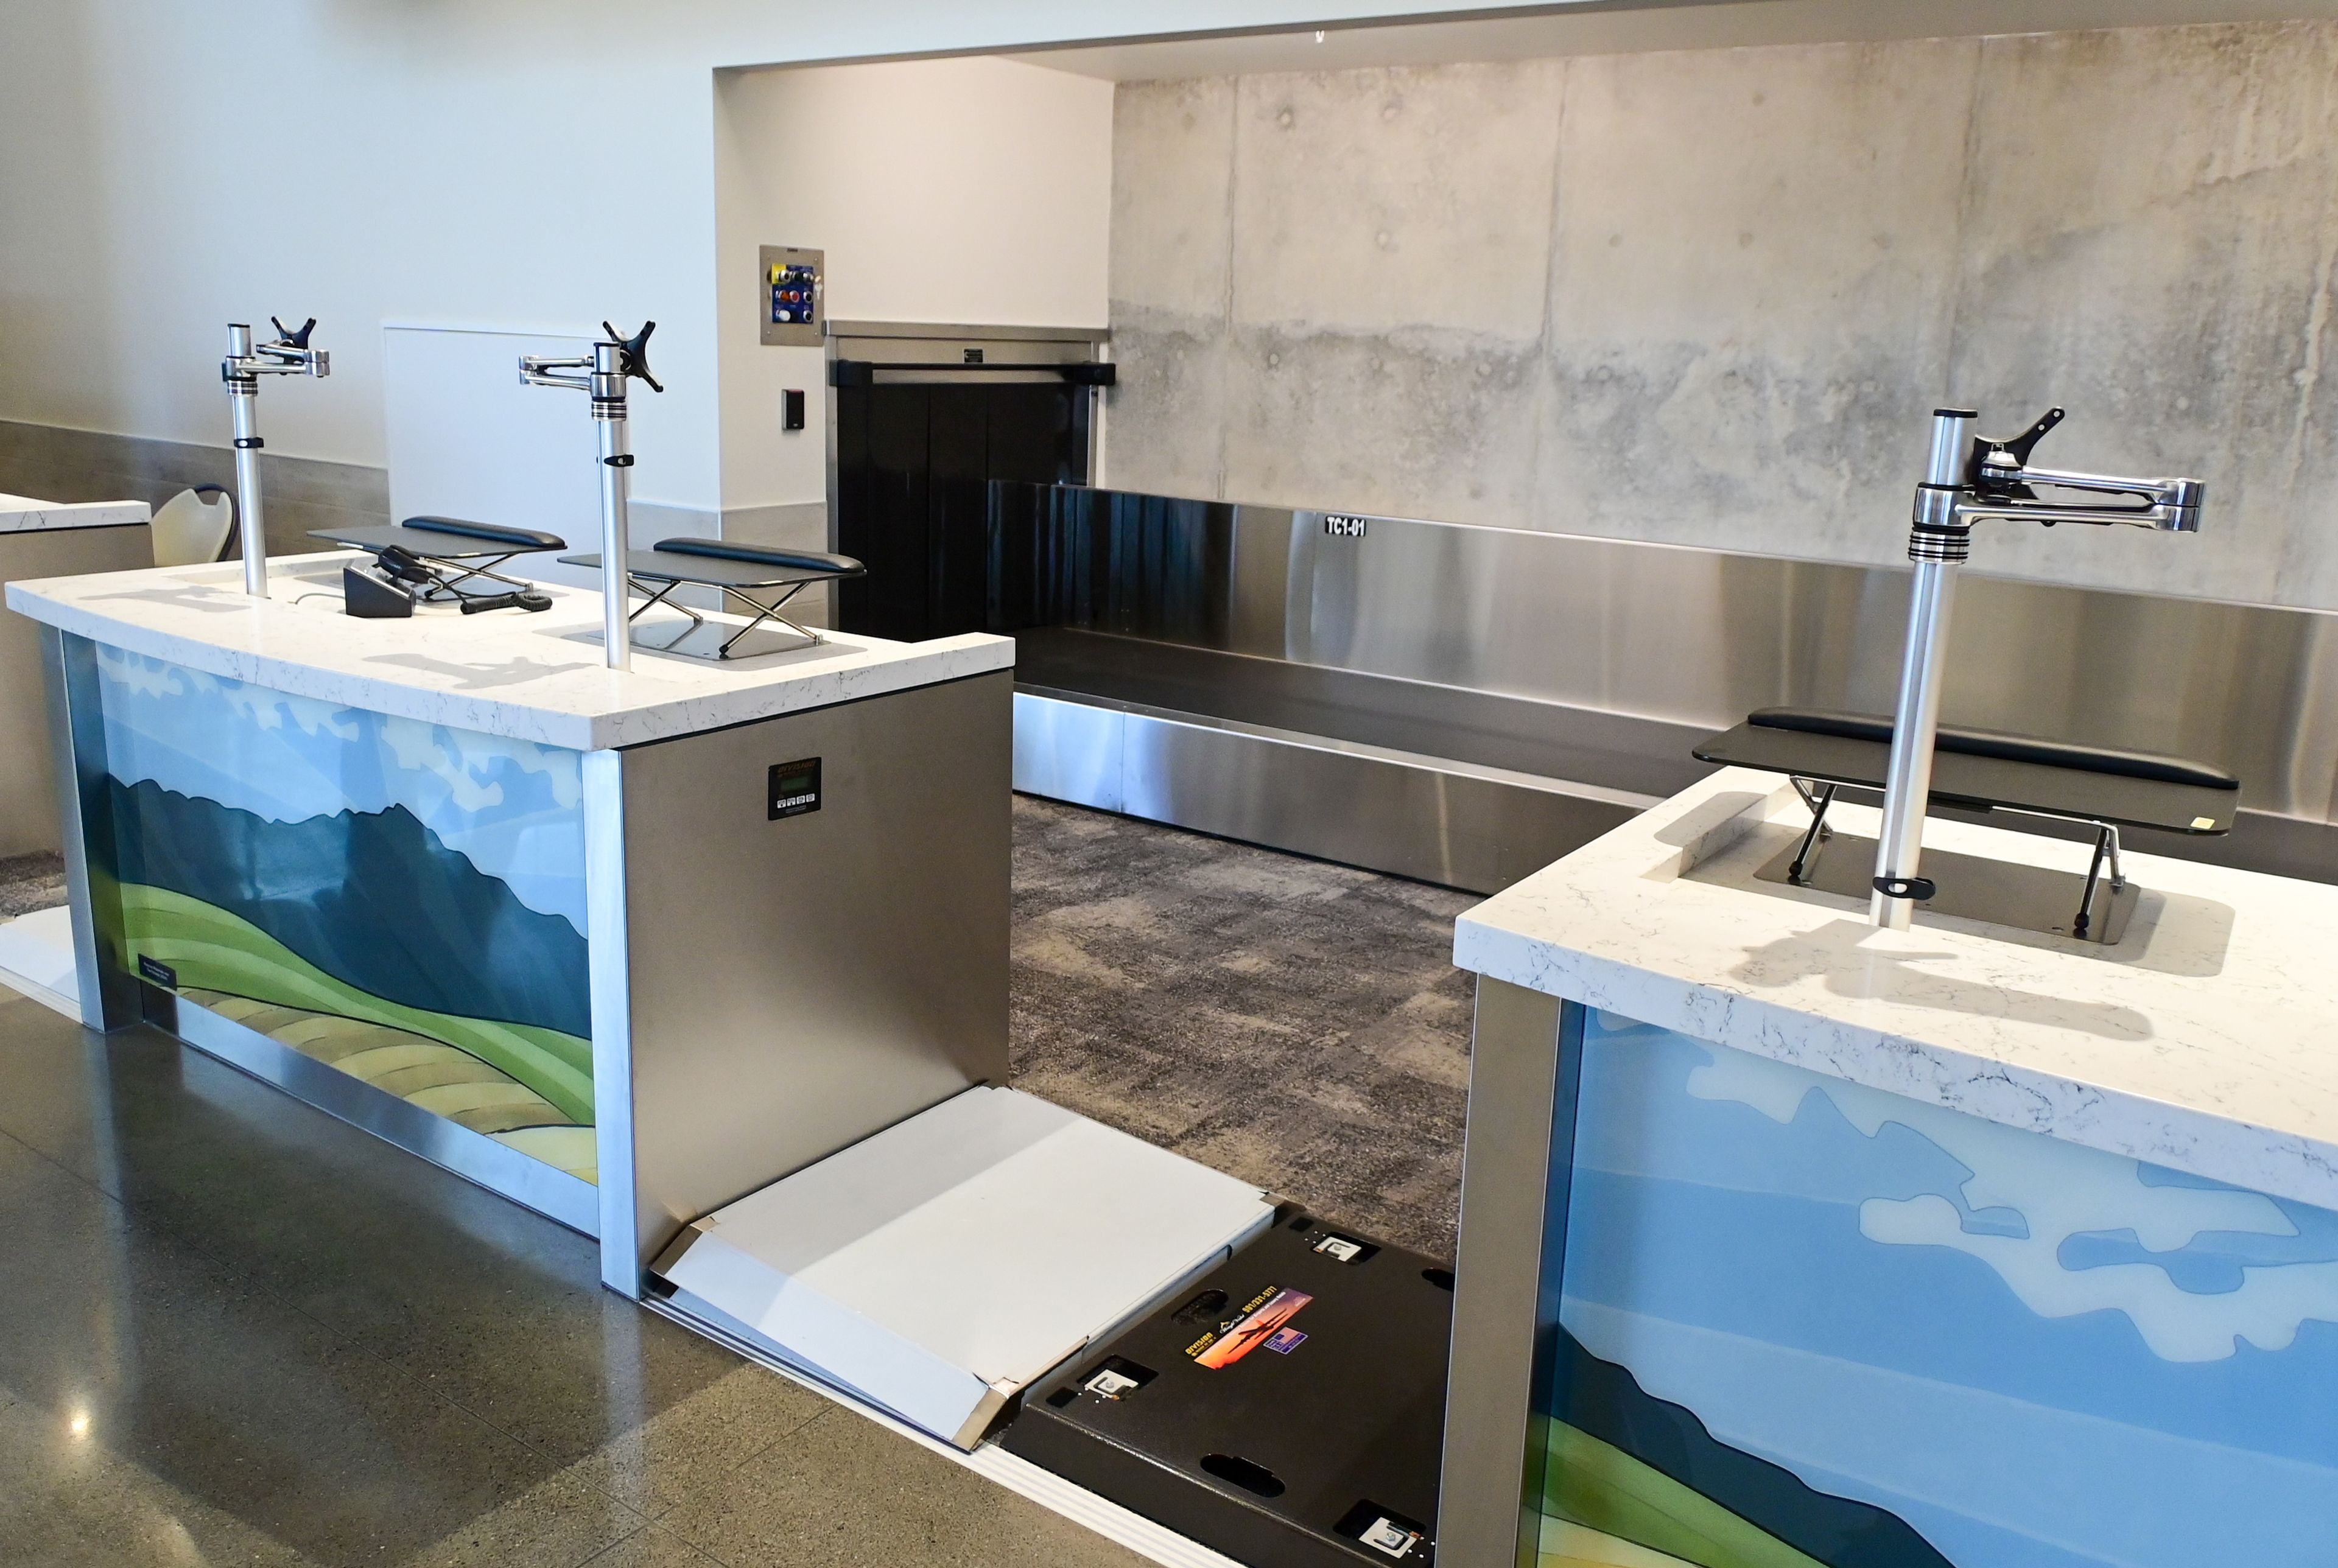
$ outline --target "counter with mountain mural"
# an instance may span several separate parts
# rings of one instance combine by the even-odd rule
[[[579,753],[336,705],[101,646],[94,654],[104,739],[103,787],[90,801],[93,887],[117,905],[123,959],[146,979],[378,1088],[588,1181],[594,1178],[594,1101]]]
[[[2338,944],[2338,889],[2136,856],[2128,873],[2146,891],[2130,936],[2109,949],[1946,920],[1877,934],[1848,903],[1750,880],[1797,829],[1799,806],[1754,776],[1724,773],[1471,911],[1460,926],[1459,960],[1496,981],[1561,998],[1527,1486],[1538,1509],[1540,1561],[1734,1568],[2163,1568],[2338,1563],[2338,1054],[2328,1050],[2327,954]],[[2084,848],[1936,822],[1941,847],[2050,862]],[[1468,1302],[1470,1198],[1465,1190],[1462,1292]]]
[[[911,645],[834,632],[816,646],[725,663],[643,652],[625,674],[608,671],[596,644],[600,595],[554,584],[542,613],[426,612],[410,620],[359,620],[339,612],[340,554],[272,560],[270,597],[246,595],[234,564],[136,570],[7,583],[7,607],[46,627],[77,765],[93,946],[79,957],[84,1021],[117,1028],[154,1005],[127,975],[173,995],[180,1036],[581,1230],[597,1225],[594,987],[585,895],[587,759],[1007,670],[1014,660],[1008,639],[965,635]],[[405,1103],[386,1112],[349,1078]]]

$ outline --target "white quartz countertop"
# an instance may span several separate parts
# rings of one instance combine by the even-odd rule
[[[151,509],[145,502],[116,501],[75,504],[57,503],[0,493],[0,534],[141,524],[151,520]]]
[[[1457,925],[1456,962],[1464,968],[1693,1036],[1981,1118],[2323,1207],[2338,1210],[2338,887],[2144,855],[2127,856],[2127,877],[2144,891],[2125,936],[2111,946],[1924,914],[1904,933],[1871,927],[1863,902],[1755,879],[1754,872],[1798,838],[1809,815],[1784,780],[1773,774],[1727,769],[1467,912]],[[1926,848],[2084,872],[2090,846],[1935,818],[1926,828]],[[1872,838],[1877,813],[1838,804],[1828,818],[1838,829]]]
[[[577,750],[624,747],[1007,668],[1015,662],[1013,640],[977,633],[909,644],[831,632],[825,644],[722,664],[635,648],[630,671],[606,669],[598,638],[602,599],[597,592],[542,584],[555,603],[547,612],[496,611],[467,617],[443,608],[402,620],[350,618],[340,612],[339,567],[361,554],[339,553],[271,560],[272,597],[259,601],[242,593],[240,563],[15,582],[6,587],[8,608],[71,633],[201,671],[346,706]]]

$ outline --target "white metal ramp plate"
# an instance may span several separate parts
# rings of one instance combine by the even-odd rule
[[[977,1087],[712,1213],[685,1230],[655,1268],[675,1289],[674,1304],[962,1447],[971,1447],[1008,1397],[1216,1262],[1272,1222],[1272,1208],[1259,1189],[1017,1091]]]

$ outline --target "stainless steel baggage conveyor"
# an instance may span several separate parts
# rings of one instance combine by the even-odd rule
[[[1033,793],[1477,891],[1498,891],[1703,775],[1688,747],[1758,709],[1780,704],[1888,715],[1906,610],[1907,572],[1596,538],[1058,486],[992,485],[989,629],[1017,636],[1015,788]],[[2321,612],[2058,586],[1967,573],[1949,654],[1943,718],[1956,724],[2204,760],[2245,781],[2233,833],[2213,840],[2133,829],[2132,848],[2285,875],[2338,882],[2338,618]],[[2085,831],[2029,821],[2025,829],[2068,836]]]

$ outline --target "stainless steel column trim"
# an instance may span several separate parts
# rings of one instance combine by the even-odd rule
[[[371,1084],[185,998],[157,993],[176,1010],[174,1034],[183,1044],[240,1069],[302,1102],[480,1186],[589,1236],[594,1232],[595,1203],[592,1184],[497,1141]]]
[[[1553,1150],[1554,1107],[1560,1082],[1562,1004],[1556,997],[1483,976],[1478,987],[1465,1140],[1457,1273],[1437,1537],[1439,1561],[1448,1568],[1518,1568],[1532,1562],[1536,1541],[1527,1525],[1539,1504],[1528,1494],[1540,1481],[1528,1456],[1552,1158],[1571,1159],[1571,1146]]]
[[[111,1032],[140,1022],[137,984],[121,966],[123,946],[119,905],[111,874],[93,877],[91,864],[91,836],[103,836],[101,861],[111,862],[112,818],[103,811],[107,763],[94,643],[45,624],[40,631],[63,855],[69,899],[81,1020],[88,1028]]]
[[[634,1121],[630,965],[627,923],[622,753],[597,750],[584,754],[581,769],[584,820],[587,930],[602,1258],[601,1279],[606,1287],[631,1298],[640,1298],[644,1276],[635,1242],[636,1200]]]

